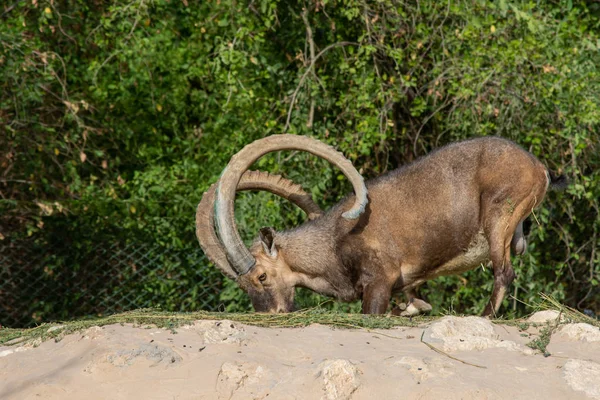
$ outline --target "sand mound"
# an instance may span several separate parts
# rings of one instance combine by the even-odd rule
[[[511,326],[497,325],[478,317],[446,317],[419,328],[398,328],[387,330],[339,329],[318,325],[302,328],[260,328],[229,321],[199,321],[175,331],[153,328],[137,328],[127,324],[91,328],[83,332],[64,336],[60,341],[47,341],[36,346],[0,347],[0,399],[147,399],[363,399],[386,398],[423,399],[513,399],[528,398],[559,399],[600,399],[600,341],[596,341],[598,328],[584,324],[564,324],[555,331],[548,349],[553,356],[545,357],[525,345],[538,337],[540,328],[530,327],[526,332]]]

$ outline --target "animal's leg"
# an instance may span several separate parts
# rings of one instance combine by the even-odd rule
[[[505,213],[499,212],[499,217],[490,220],[486,229],[486,235],[489,243],[490,251],[490,255],[494,276],[494,280],[493,291],[490,300],[484,310],[482,315],[488,317],[495,316],[498,311],[510,285],[514,280],[516,275],[512,266],[510,256],[511,243],[514,242],[513,235],[516,231],[520,230],[522,238],[522,218],[535,202],[535,199],[526,199],[515,209],[509,213]]]
[[[492,294],[488,303],[483,311],[482,316],[487,317],[495,316],[498,311],[510,285],[514,280],[516,276],[510,261],[510,253],[508,248],[503,256],[495,255],[496,260],[504,260],[502,261],[493,261],[494,277],[494,282]]]
[[[526,239],[524,238],[523,225],[523,219],[518,224],[511,242],[511,249],[514,255],[521,255],[525,253],[527,245]]]
[[[366,285],[363,290],[362,305],[362,314],[384,314],[387,310],[390,300],[392,288],[388,282],[373,282]]]
[[[432,308],[430,304],[419,298],[417,292],[416,288],[404,290],[404,293],[407,298],[408,304],[402,303],[395,307],[392,311],[392,315],[409,317],[421,314],[427,312],[431,311]]]

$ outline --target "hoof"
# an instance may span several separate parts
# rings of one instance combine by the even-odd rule
[[[400,315],[404,317],[410,317],[415,316],[420,314],[422,312],[412,303],[410,303],[407,307],[405,311],[402,311]]]
[[[405,310],[400,313],[401,316],[410,317],[414,316],[431,311],[432,310],[432,306],[426,302],[422,300],[417,298],[413,298],[411,302],[408,305]]]
[[[432,306],[426,302],[420,299],[418,299],[414,298],[412,304],[421,312],[428,312],[432,310]]]
[[[400,303],[393,308],[391,312],[391,315],[396,316],[401,316],[404,311],[405,311],[407,307],[406,303]]]

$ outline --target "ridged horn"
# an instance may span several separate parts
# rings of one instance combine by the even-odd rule
[[[311,220],[324,214],[317,204],[313,202],[311,196],[303,190],[301,186],[278,175],[272,175],[267,172],[255,171],[247,171],[242,177],[236,191],[253,190],[264,190],[284,198],[301,208]],[[227,260],[225,250],[214,229],[214,205],[216,188],[217,184],[213,184],[204,194],[197,208],[196,215],[196,235],[202,248],[208,259],[212,262],[228,277],[234,279],[238,276]]]
[[[237,230],[234,215],[234,205],[236,188],[243,174],[257,159],[270,152],[282,150],[297,150],[306,151],[325,159],[338,167],[351,182],[355,192],[355,202],[351,209],[341,215],[347,219],[357,219],[363,212],[368,202],[367,195],[367,190],[362,177],[349,160],[332,147],[311,137],[283,134],[281,135],[274,135],[257,140],[246,146],[231,158],[230,162],[224,170],[218,184],[215,204],[217,228],[231,266],[240,275],[247,273],[255,264],[255,260],[245,246]]]

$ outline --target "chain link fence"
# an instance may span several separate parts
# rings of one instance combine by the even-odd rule
[[[216,310],[220,308],[219,295],[224,279],[215,267],[210,267],[200,249],[174,250],[156,244],[134,243],[102,243],[84,248],[76,248],[63,243],[39,245],[32,241],[7,242],[0,242],[0,325],[6,327],[27,327],[48,321],[105,315],[139,308],[158,307],[169,311]]]

